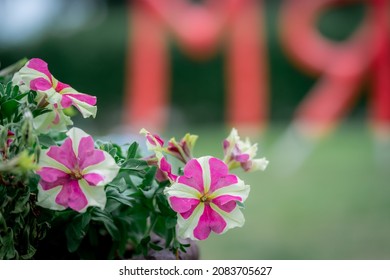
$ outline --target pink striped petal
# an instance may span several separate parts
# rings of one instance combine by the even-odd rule
[[[106,159],[105,158],[103,151],[94,148],[94,141],[92,137],[88,136],[86,137],[81,138],[78,149],[79,166],[81,170],[83,170],[88,167],[102,162]]]
[[[51,122],[56,125],[59,124],[60,120],[60,115],[57,109],[58,107],[58,105],[56,104],[54,104],[54,108],[55,108],[54,112],[55,116],[54,120]]]
[[[56,146],[52,146],[47,153],[48,156],[53,159],[62,164],[70,170],[74,169],[77,163],[77,158],[73,150],[72,144],[72,140],[68,137],[60,147]]]
[[[200,192],[201,193],[205,192],[204,191],[203,176],[203,172],[202,168],[200,164],[197,159],[192,159],[185,165],[184,170],[184,175],[178,178],[178,182],[194,188]]]
[[[46,75],[49,80],[52,81],[52,76],[48,69],[48,64],[44,61],[38,58],[34,58],[28,61],[30,62],[27,63],[27,67],[35,70],[42,73],[42,74]]]
[[[59,81],[58,80],[57,85],[55,89],[57,92],[61,93],[62,90],[71,87],[67,84],[63,83]]]
[[[77,180],[70,180],[69,182],[65,183],[61,190],[58,194],[55,200],[57,204],[64,206],[65,208],[69,207],[77,211],[81,210],[87,206],[88,202],[86,197],[82,191]]]
[[[100,182],[104,180],[103,176],[99,175],[101,174],[93,173],[89,173],[84,175],[83,174],[83,178],[90,184],[88,185],[94,186],[98,185]]]
[[[171,168],[172,168],[170,163],[167,161],[165,157],[161,157],[158,163],[159,168],[166,176],[166,177],[172,181],[176,181],[176,180],[178,176],[172,173]]]
[[[80,101],[81,102],[86,103],[93,106],[96,105],[97,98],[94,96],[92,96],[87,94],[79,93],[67,93],[62,95],[65,97],[71,97]]]
[[[210,205],[205,204],[204,210],[201,216],[200,217],[198,225],[195,228],[193,234],[194,232],[194,237],[200,240],[202,240],[206,239],[209,235],[211,231],[215,232],[216,233],[222,233],[225,228],[227,224],[223,218],[216,212],[210,207]]]
[[[234,156],[234,158],[237,162],[244,163],[250,160],[250,156],[251,155],[247,154],[243,153],[245,154],[241,154]]]
[[[236,175],[230,174],[227,165],[222,161],[216,158],[209,158],[210,174],[211,178],[210,191],[213,192],[218,189],[224,187],[232,185],[237,183],[238,179]]]
[[[198,206],[200,202],[199,203],[199,199],[197,204],[193,204],[189,210],[185,212],[181,213],[178,213],[186,220],[192,215],[194,211]]]
[[[36,172],[39,176],[40,175],[41,180],[43,180],[47,182],[54,182],[60,178],[66,177],[70,175],[61,170],[55,168],[49,167],[43,167]]]
[[[149,134],[151,135],[146,135],[146,138],[149,143],[153,146],[162,146],[164,145],[164,141],[159,135],[155,134]]]
[[[45,91],[51,88],[52,88],[52,84],[47,79],[40,77],[35,79],[34,79],[30,81],[30,86],[31,90],[38,91]]]
[[[182,198],[173,196],[169,198],[170,204],[172,208],[175,212],[177,212],[182,215],[184,219],[187,219],[191,215],[193,211],[197,206],[200,202],[199,199],[189,198]]]
[[[234,210],[236,206],[237,206],[236,201],[238,201],[242,202],[242,198],[238,196],[226,195],[222,195],[212,199],[212,201],[211,202],[216,205],[222,210],[228,213],[229,213]]]
[[[63,108],[67,108],[71,106],[73,102],[72,99],[71,100],[68,96],[64,95],[63,97],[62,95],[61,101],[61,105]]]
[[[229,149],[230,143],[229,141],[225,139],[223,142],[223,147],[225,154],[226,154],[228,147]]]
[[[67,182],[71,179],[70,175],[60,170],[54,168],[48,167],[43,167],[39,171],[35,172],[39,175],[40,175],[41,179],[39,183],[42,187],[43,190],[49,190],[56,187],[64,185]]]

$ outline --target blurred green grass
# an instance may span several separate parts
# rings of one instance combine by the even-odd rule
[[[363,122],[356,124],[344,124],[335,132],[319,142],[297,171],[290,174],[283,172],[282,167],[274,158],[274,145],[283,135],[285,127],[281,125],[272,125],[261,138],[260,156],[265,155],[270,161],[267,171],[247,174],[238,173],[245,182],[251,185],[251,193],[245,204],[244,212],[246,219],[245,227],[233,229],[222,235],[212,234],[208,240],[199,242],[201,253],[201,259],[378,259],[390,259],[390,166],[379,163],[375,155],[375,142],[372,133]],[[189,132],[200,135],[195,152],[196,156],[207,155],[222,156],[221,140],[229,133],[225,128],[196,128]],[[390,149],[384,152],[390,153]]]

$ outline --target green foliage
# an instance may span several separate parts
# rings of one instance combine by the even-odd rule
[[[125,152],[116,143],[96,141],[96,147],[110,154],[115,160],[120,169],[116,178],[105,187],[107,199],[106,208],[90,207],[83,214],[72,210],[56,211],[42,208],[36,204],[37,200],[39,176],[35,174],[41,150],[61,144],[66,135],[62,133],[39,134],[34,128],[34,118],[49,111],[36,102],[37,93],[33,91],[21,92],[19,87],[10,81],[12,75],[9,69],[2,72],[0,84],[0,259],[112,259],[131,258],[140,255],[147,257],[150,252],[165,249],[171,250],[174,255],[180,250],[185,251],[185,246],[178,241],[175,233],[176,215],[170,208],[163,191],[169,182],[158,183],[155,179],[156,167],[148,165],[141,157],[138,143],[132,143]],[[154,236],[158,236],[164,241],[162,245],[156,243]]]
[[[39,112],[36,102],[30,102],[34,100],[36,93],[31,91],[21,94],[18,87],[9,82],[8,72],[2,70],[2,73],[6,73],[7,77],[3,76],[1,80],[5,83],[0,83],[0,259],[28,259],[33,257],[36,251],[37,242],[45,236],[47,222],[37,219],[37,208],[35,204],[36,193],[35,193],[38,177],[32,172],[36,167],[36,160],[38,157],[40,149],[38,138],[33,129],[32,125],[33,115],[38,115],[43,112]]]

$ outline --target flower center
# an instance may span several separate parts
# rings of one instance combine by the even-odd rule
[[[81,172],[77,167],[76,169],[72,170],[72,172],[71,177],[75,179],[79,180],[83,178],[83,176]]]
[[[201,202],[208,204],[210,201],[208,192],[207,194],[204,194],[200,199]]]

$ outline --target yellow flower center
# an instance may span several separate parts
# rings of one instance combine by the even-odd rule
[[[203,195],[200,199],[201,202],[208,204],[210,201],[209,194],[207,193]]]
[[[81,172],[77,167],[76,169],[72,170],[72,172],[71,177],[75,179],[79,180],[83,178],[83,176]]]

